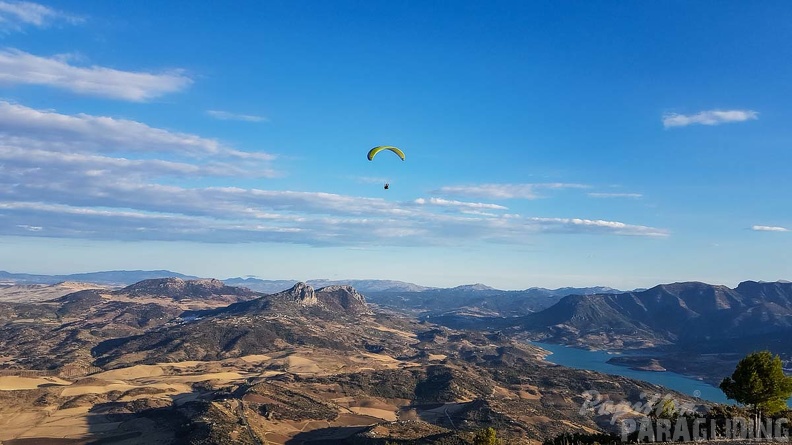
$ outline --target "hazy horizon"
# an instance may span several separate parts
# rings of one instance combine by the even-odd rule
[[[342,277],[308,276],[293,277],[289,276],[266,276],[251,274],[213,274],[193,273],[167,268],[147,268],[143,267],[133,268],[84,270],[73,272],[34,272],[27,270],[23,271],[0,267],[0,270],[14,274],[53,275],[68,275],[104,272],[121,272],[165,270],[183,275],[224,280],[239,278],[252,278],[273,281],[301,281],[305,282],[315,280],[341,281],[348,280],[373,280],[396,281],[432,288],[450,288],[468,285],[483,284],[499,290],[516,291],[532,288],[538,288],[555,289],[569,287],[583,288],[590,287],[608,287],[624,291],[631,291],[637,289],[647,289],[655,286],[680,282],[701,282],[713,285],[724,285],[730,288],[735,288],[740,283],[746,281],[773,282],[788,282],[791,281],[783,278],[766,280],[751,278],[741,279],[732,283],[716,282],[697,279],[671,280],[649,283],[645,285],[620,287],[604,283],[574,284],[554,284],[550,285],[532,284],[527,284],[523,286],[503,287],[487,282],[472,280],[461,282],[451,282],[439,281],[440,284],[431,284],[423,282],[417,282],[391,277],[376,277],[362,276],[354,277],[346,276]]]

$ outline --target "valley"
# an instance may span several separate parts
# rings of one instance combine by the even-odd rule
[[[645,382],[557,366],[542,359],[548,352],[499,332],[451,329],[372,304],[352,286],[332,285],[316,289],[302,282],[274,294],[265,294],[207,279],[159,278],[120,287],[78,288],[61,284],[20,288],[6,287],[0,321],[0,342],[4,353],[0,368],[0,442],[16,445],[38,443],[243,443],[294,444],[328,440],[337,443],[462,443],[483,427],[494,427],[508,443],[531,443],[569,431],[592,432],[615,428],[608,414],[579,412],[585,391],[596,391],[616,402],[639,403],[644,394],[666,394],[666,389]],[[692,405],[697,401],[683,394],[674,395]]]
[[[738,361],[747,354],[765,348],[788,362],[792,357],[792,347],[788,341],[792,333],[792,283],[745,281],[733,289],[724,286],[693,282],[659,285],[645,290],[587,295],[571,294],[542,309],[514,316],[504,313],[486,315],[456,312],[429,315],[427,320],[453,328],[486,330],[497,329],[513,338],[559,344],[586,349],[620,352],[629,351],[643,357],[614,357],[610,363],[636,368],[664,369],[705,381],[717,387],[724,376],[730,375]]]

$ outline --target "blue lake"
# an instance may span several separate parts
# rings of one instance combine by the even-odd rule
[[[614,375],[618,375],[663,386],[689,396],[697,397],[708,401],[720,403],[734,403],[727,399],[720,389],[702,381],[672,372],[658,372],[634,370],[627,367],[614,365],[606,362],[615,355],[604,351],[592,351],[554,344],[533,342],[531,343],[553,353],[545,358],[552,363],[573,368],[590,370]]]

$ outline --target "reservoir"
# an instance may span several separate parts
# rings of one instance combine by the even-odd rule
[[[548,362],[568,367],[596,371],[609,374],[622,376],[663,386],[689,396],[695,397],[712,402],[733,404],[734,402],[727,399],[720,389],[702,381],[669,371],[659,372],[635,370],[630,368],[611,364],[606,362],[614,355],[605,351],[592,351],[554,344],[530,342],[552,353],[545,358]]]

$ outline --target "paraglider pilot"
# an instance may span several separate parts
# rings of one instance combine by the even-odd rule
[[[399,148],[392,146],[377,146],[368,151],[367,158],[370,162],[373,160],[375,155],[381,151],[386,150],[392,151],[394,153],[403,161],[405,160],[405,156],[403,152]],[[384,183],[384,189],[387,190],[389,189],[389,183]]]

